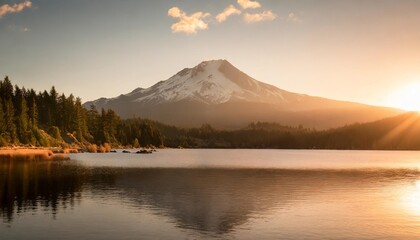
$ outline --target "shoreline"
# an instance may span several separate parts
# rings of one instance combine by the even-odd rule
[[[0,160],[20,159],[35,160],[64,160],[68,158],[66,155],[70,153],[75,153],[74,149],[49,148],[41,147],[0,147]]]

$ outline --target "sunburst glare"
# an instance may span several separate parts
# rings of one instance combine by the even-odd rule
[[[391,95],[388,100],[390,106],[410,111],[420,111],[420,81],[416,81],[408,85],[406,85],[398,90],[392,94]]]

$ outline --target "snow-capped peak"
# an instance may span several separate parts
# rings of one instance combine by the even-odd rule
[[[226,60],[222,59],[218,60],[204,61],[192,68],[185,68],[167,80],[159,82],[148,88],[137,88],[127,94],[115,98],[98,100],[88,104],[103,106],[112,103],[120,102],[119,99],[143,105],[171,103],[182,101],[191,101],[200,102],[206,104],[219,104],[229,102],[239,102],[237,101],[277,104],[281,103],[300,102],[304,99],[303,95],[288,92],[268,84],[255,80],[235,67]]]
[[[126,95],[131,97],[133,102],[148,103],[153,103],[155,104],[167,102],[175,102],[185,100],[199,101],[208,104],[218,104],[233,101],[241,100],[245,101],[272,102],[285,101],[284,95],[289,93],[269,85],[255,80],[239,70],[225,60],[212,60],[203,62],[192,68],[185,68],[167,80],[160,82],[149,88],[145,89],[139,88]]]

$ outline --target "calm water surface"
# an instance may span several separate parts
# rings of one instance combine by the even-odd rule
[[[0,161],[0,239],[7,239],[260,239],[420,239],[420,152],[350,151],[235,150],[160,150],[152,155],[121,154],[81,154],[71,155],[72,160],[59,162],[21,161]]]

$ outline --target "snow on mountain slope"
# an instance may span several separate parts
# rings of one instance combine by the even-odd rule
[[[151,88],[140,91],[141,96],[134,101],[141,102],[145,101],[150,102],[156,102],[168,101],[173,102],[188,99],[200,100],[207,103],[222,103],[228,101],[234,93],[243,91],[238,85],[231,81],[218,70],[223,61],[210,61],[208,62],[204,62],[192,69],[186,69],[178,73],[166,81],[157,84]]]
[[[290,93],[275,87],[258,81],[250,77],[236,68],[225,60],[204,61],[193,68],[187,68],[177,73],[166,81],[162,81],[147,89],[138,88],[131,92],[120,97],[129,98],[130,101],[145,104],[155,104],[171,102],[177,102],[183,100],[197,101],[207,104],[219,104],[231,101],[241,101],[271,103],[299,101],[305,96],[298,94]],[[93,103],[102,105],[119,98],[112,99],[100,99]]]

